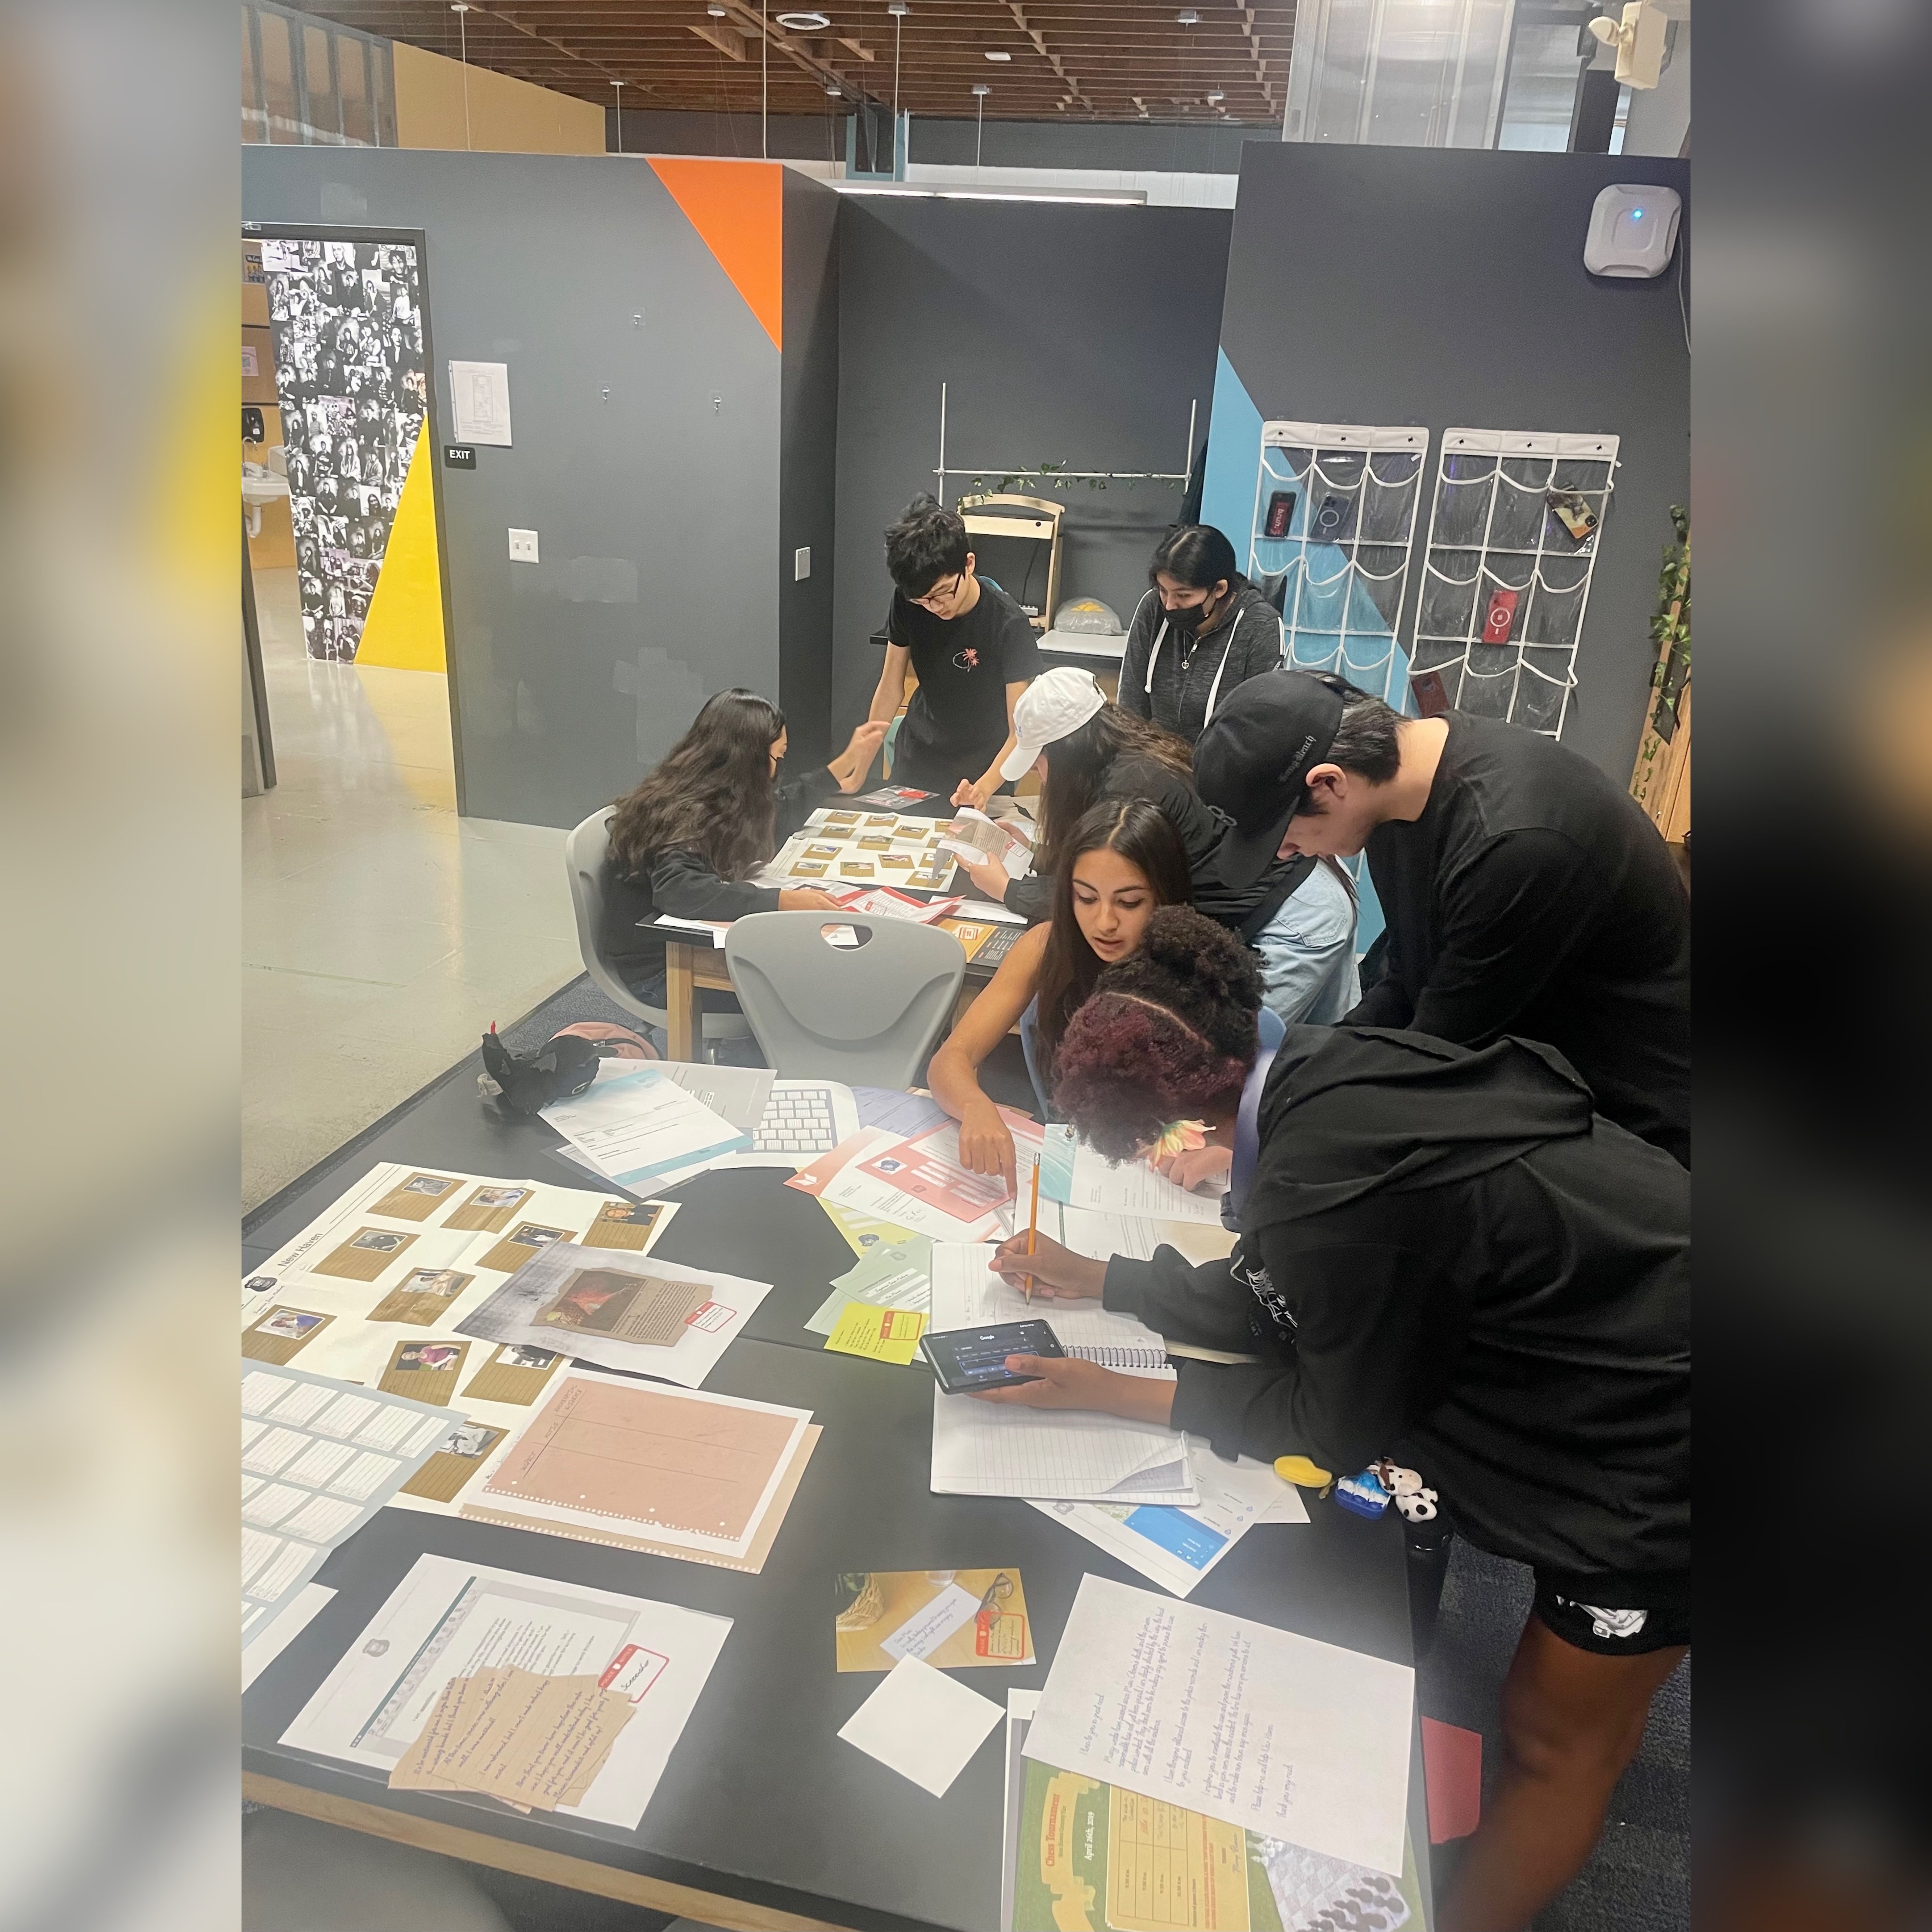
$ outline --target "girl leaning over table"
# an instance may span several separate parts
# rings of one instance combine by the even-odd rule
[[[749,878],[830,795],[859,791],[880,748],[886,726],[868,722],[856,728],[844,752],[828,765],[779,778],[788,742],[784,714],[759,694],[738,688],[713,694],[659,766],[612,810],[604,884],[603,956],[640,1000],[662,1010],[667,998],[664,934],[647,922],[660,916],[724,921],[762,910],[837,910],[836,902],[822,890],[754,886]],[[736,1010],[736,1000],[728,993],[704,993],[706,1010]]]
[[[1649,1702],[1690,1643],[1689,1174],[1672,1157],[1596,1113],[1588,1087],[1553,1048],[1508,1036],[1478,1050],[1394,1029],[1292,1027],[1271,1054],[1256,1032],[1262,985],[1251,958],[1222,928],[1186,908],[1162,908],[1149,919],[1137,951],[1105,970],[1060,1038],[1054,1097],[1084,1138],[1117,1160],[1156,1145],[1182,1116],[1203,1122],[1232,1150],[1225,1215],[1240,1238],[1231,1258],[1196,1267],[1165,1247],[1150,1262],[1088,1260],[1045,1238],[1004,1245],[994,1265],[1046,1300],[1098,1298],[1169,1338],[1246,1357],[1239,1362],[1181,1360],[1175,1382],[1127,1377],[1078,1359],[1008,1358],[1030,1381],[977,1399],[1105,1412],[1187,1430],[1226,1456],[1300,1456],[1339,1478],[1385,1457],[1436,1490],[1453,1526],[1478,1546],[1532,1568],[1535,1598],[1502,1693],[1504,1767],[1438,1914],[1445,1932],[1522,1928],[1581,1870],[1599,1835],[1612,1790],[1640,1745]]]

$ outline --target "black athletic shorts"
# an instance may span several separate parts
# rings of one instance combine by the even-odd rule
[[[1634,1576],[1572,1576],[1539,1569],[1534,1574],[1534,1616],[1561,1640],[1582,1650],[1606,1656],[1632,1656],[1690,1643],[1690,1576],[1688,1571]]]

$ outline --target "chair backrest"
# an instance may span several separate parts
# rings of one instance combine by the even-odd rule
[[[782,1078],[832,1078],[849,1084],[902,1088],[909,1085],[947,1023],[964,973],[965,953],[952,934],[903,920],[867,920],[821,910],[752,914],[735,921],[726,936],[725,958],[739,1000],[766,1059]],[[857,946],[835,946],[823,936],[825,928],[851,926],[862,940]]]
[[[640,1002],[603,958],[598,946],[604,913],[603,872],[608,849],[608,822],[612,808],[606,805],[592,813],[568,833],[566,845],[566,862],[582,957],[593,982],[624,1011],[656,1017],[652,1010]]]

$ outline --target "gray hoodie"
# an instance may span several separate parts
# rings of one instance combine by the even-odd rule
[[[1226,604],[1206,631],[1195,637],[1174,627],[1151,586],[1142,597],[1130,625],[1120,682],[1119,701],[1124,707],[1194,742],[1227,694],[1247,679],[1280,665],[1283,654],[1281,617],[1262,592],[1244,578],[1236,578]]]

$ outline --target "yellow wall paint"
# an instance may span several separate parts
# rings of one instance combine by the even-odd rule
[[[356,656],[356,664],[444,672],[446,662],[428,419],[424,420],[400,497]]]
[[[398,40],[392,44],[398,144],[406,148],[561,154],[602,154],[606,152],[605,114],[603,106],[475,66],[466,68],[469,104],[467,139],[464,108],[465,68],[463,64]]]

